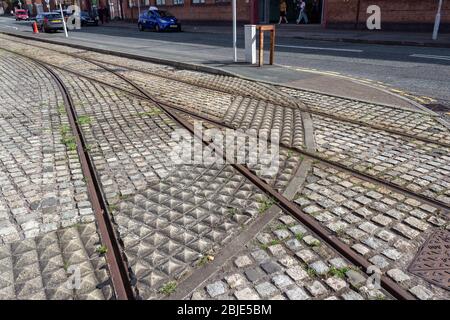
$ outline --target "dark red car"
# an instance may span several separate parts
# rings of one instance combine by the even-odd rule
[[[29,18],[28,11],[24,9],[16,9],[15,12],[15,19],[16,21],[23,20],[27,20],[28,22]]]

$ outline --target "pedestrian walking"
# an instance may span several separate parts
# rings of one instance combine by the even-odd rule
[[[306,4],[307,3],[303,0],[300,0],[299,7],[300,11],[299,12],[298,19],[297,17],[296,23],[299,24],[303,19],[306,25],[308,22],[308,18],[305,12]]]
[[[287,25],[288,23],[288,21],[286,17],[287,7],[286,1],[285,0],[281,0],[280,5],[280,16],[278,24],[282,24],[280,23],[284,20]]]

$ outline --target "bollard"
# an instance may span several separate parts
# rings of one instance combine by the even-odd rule
[[[38,33],[39,33],[37,26],[36,20],[35,22],[34,20],[32,27],[33,25],[33,33],[37,34]]]
[[[245,25],[245,61],[252,64],[256,64],[256,25]]]

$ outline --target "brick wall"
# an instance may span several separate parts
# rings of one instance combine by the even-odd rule
[[[369,5],[378,5],[381,9],[381,25],[382,29],[392,29],[394,30],[405,29],[429,31],[433,25],[438,5],[438,0],[360,0],[359,21],[359,28],[365,28],[365,22],[369,14],[365,13]],[[326,4],[325,9],[326,23],[328,27],[353,27],[356,21],[358,0],[325,0]],[[441,15],[441,20],[442,28],[447,30],[450,29],[450,0],[444,0]]]
[[[196,4],[192,3],[192,0],[185,0],[183,5],[173,5],[173,0],[166,0],[166,5],[157,5],[158,8],[162,10],[167,10],[177,17],[182,22],[194,21],[199,22],[232,22],[232,10],[231,1],[227,2],[216,2],[216,0],[205,0],[205,4]],[[250,18],[249,1],[247,0],[237,0],[237,20],[241,22],[248,22]],[[137,19],[138,11],[137,7],[129,8],[128,1],[123,0],[123,10],[125,19]],[[154,6],[157,0],[150,0],[150,5]],[[147,6],[142,6],[141,10],[149,7]]]

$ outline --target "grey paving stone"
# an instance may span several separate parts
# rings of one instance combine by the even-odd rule
[[[401,223],[397,224],[392,228],[404,236],[410,239],[414,239],[416,237],[420,234],[419,232]]]
[[[433,295],[433,293],[422,285],[417,285],[413,287],[408,290],[415,296],[421,300],[428,300],[432,299]]]
[[[294,238],[295,239],[291,239],[285,242],[286,245],[290,250],[295,252],[303,248],[302,244],[298,240]]]
[[[257,239],[257,240],[263,244],[267,244],[274,239],[272,237],[269,233],[260,233],[262,234],[258,234]]]
[[[368,237],[364,239],[363,238],[362,242],[372,249],[376,250],[383,246],[383,242],[380,240],[373,237]]]
[[[275,245],[269,246],[268,249],[271,254],[276,257],[282,257],[286,255],[287,254],[285,249],[284,248],[281,244],[277,244]]]
[[[358,293],[352,290],[348,290],[348,291],[342,294],[341,297],[345,300],[364,300],[364,298]]]
[[[298,265],[298,260],[290,256],[286,255],[287,256],[284,256],[278,260],[279,263],[286,268],[289,268],[293,266]]]
[[[303,240],[307,245],[312,246],[317,246],[321,244],[320,240],[310,235],[303,237]]]
[[[289,225],[297,223],[297,222],[292,216],[288,215],[284,215],[279,218],[278,219],[282,222],[287,225]]]
[[[279,265],[279,264],[273,261],[268,261],[263,263],[259,266],[267,273],[270,274],[281,271],[282,269]]]
[[[234,261],[234,264],[239,268],[243,268],[253,264],[253,261],[246,255],[245,255],[237,257]]]
[[[293,288],[285,291],[286,296],[291,300],[306,300],[310,299],[310,296],[301,288],[297,286],[296,286]]]
[[[239,300],[259,300],[259,297],[257,293],[252,289],[247,287],[238,291],[234,292],[234,296]]]
[[[307,285],[306,288],[311,294],[312,296],[317,297],[322,296],[328,293],[328,291],[325,287],[321,282],[316,280],[311,285]]]
[[[352,246],[352,250],[353,249],[360,254],[364,256],[368,254],[371,251],[368,248],[358,243]]]
[[[290,237],[291,235],[289,231],[282,229],[278,230],[275,230],[274,233],[279,240],[284,240]]]
[[[245,275],[249,281],[254,282],[258,281],[260,279],[265,275],[263,271],[261,269],[257,268],[253,268],[244,272]]]
[[[267,252],[261,249],[254,251],[251,254],[254,259],[258,262],[263,262],[269,259],[270,259],[270,257],[267,253]]]
[[[402,255],[402,253],[393,248],[388,248],[383,251],[382,252],[383,255],[395,261],[399,259]]]
[[[296,255],[297,256],[304,262],[308,264],[318,259],[319,258],[317,254],[316,254],[312,251],[308,249],[304,249],[297,252]]]
[[[344,280],[338,277],[331,277],[327,279],[325,281],[329,287],[331,287],[334,291],[338,291],[346,287],[347,287],[347,282]]]
[[[376,236],[383,240],[389,242],[393,241],[396,237],[394,233],[385,230],[381,230]]]
[[[360,273],[354,270],[351,269],[346,272],[346,275],[348,279],[348,280],[351,284],[354,287],[358,288],[362,286],[362,285],[366,283],[366,278]]]
[[[308,274],[301,266],[297,265],[287,269],[286,272],[293,280],[297,282],[305,279],[308,278]]]
[[[277,275],[273,277],[272,278],[272,282],[280,289],[286,288],[288,286],[294,283],[293,282],[288,276],[284,275]]]
[[[392,270],[388,270],[387,273],[394,281],[402,283],[400,282],[402,282],[410,280],[410,277],[400,269],[390,269]]]
[[[246,284],[246,280],[245,279],[241,274],[237,273],[236,273],[229,276],[225,277],[226,282],[227,282],[230,287],[230,288],[234,288],[239,287]]]
[[[373,263],[375,265],[381,269],[385,268],[389,266],[389,262],[386,259],[379,255],[372,256],[374,257],[369,258],[369,261]]]
[[[317,274],[322,275],[327,274],[330,269],[327,264],[320,260],[309,265],[309,267],[313,269]]]
[[[255,288],[256,290],[263,299],[266,299],[274,295],[279,292],[277,288],[275,286],[268,282],[264,282],[255,286]]]
[[[209,295],[214,298],[225,293],[227,289],[226,290],[226,285],[221,281],[216,281],[216,282],[209,284],[206,287],[206,289]]]
[[[333,267],[340,269],[340,268],[344,268],[348,267],[348,264],[343,258],[337,257],[336,258],[330,259],[329,262]]]
[[[303,235],[307,233],[307,230],[302,226],[298,224],[299,225],[296,225],[289,227],[289,229],[294,235],[301,234]]]

